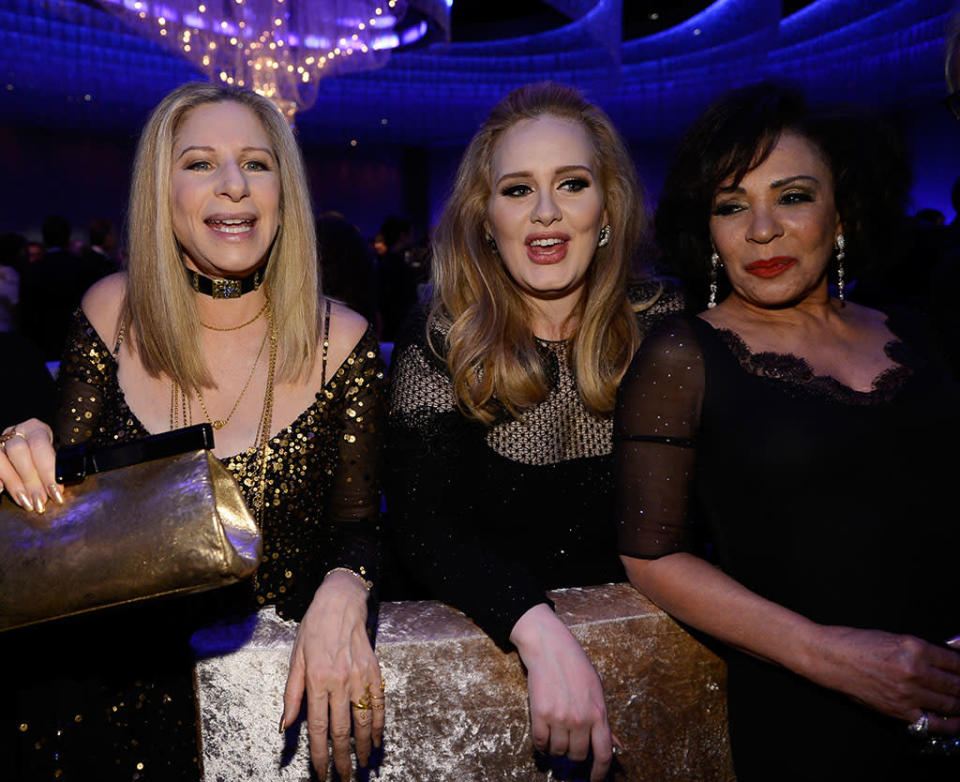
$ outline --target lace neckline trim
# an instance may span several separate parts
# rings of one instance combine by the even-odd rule
[[[730,329],[716,328],[701,318],[697,318],[721,339],[744,370],[753,375],[787,385],[796,391],[799,395],[823,397],[849,404],[867,405],[891,400],[898,394],[913,374],[918,363],[916,355],[896,334],[887,317],[884,324],[895,336],[884,345],[884,354],[895,363],[874,377],[871,390],[859,391],[846,385],[832,375],[816,375],[807,360],[794,354],[769,351],[752,352],[740,335]]]

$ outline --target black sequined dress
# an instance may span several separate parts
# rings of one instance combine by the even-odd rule
[[[644,342],[621,386],[614,434],[619,486],[620,551],[628,556],[654,558],[680,551],[702,552],[701,542],[709,540],[719,567],[747,588],[818,623],[911,634],[939,644],[960,632],[960,616],[954,604],[960,535],[954,492],[958,465],[956,446],[960,432],[960,391],[946,375],[921,322],[896,314],[886,324],[896,338],[885,347],[893,366],[877,378],[870,392],[857,392],[828,377],[815,376],[806,362],[789,354],[751,353],[735,333],[715,329],[700,318],[668,320]],[[960,756],[946,761],[923,757],[901,721],[893,720],[779,667],[728,649],[730,731],[738,780],[883,780],[960,779]]]
[[[271,439],[263,523],[263,559],[253,581],[201,595],[143,603],[0,635],[0,650],[4,650],[0,778],[23,780],[190,780],[199,778],[198,733],[189,636],[197,627],[230,613],[243,613],[273,603],[281,616],[299,621],[326,572],[342,565],[376,581],[378,560],[379,466],[385,381],[377,340],[369,328],[338,370],[330,377],[308,409]],[[54,430],[61,444],[87,441],[99,446],[146,437],[148,433],[130,410],[118,382],[115,358],[80,311],[75,320],[60,371],[61,405]],[[258,453],[253,447],[224,461],[250,502],[259,487]]]
[[[449,370],[428,345],[424,318],[418,320],[396,346],[391,363],[388,443],[387,504],[399,554],[408,572],[433,597],[462,610],[504,648],[514,624],[529,608],[546,601],[546,589],[622,581],[625,576],[616,554],[612,512],[611,417],[592,414],[581,401],[567,357],[567,342],[538,342],[552,384],[547,398],[515,420],[509,417],[489,427],[463,415],[456,406]],[[654,304],[636,315],[643,335],[659,318],[682,307],[681,297],[673,288],[664,289]],[[648,282],[632,291],[631,300],[642,303],[656,296],[661,286]],[[443,349],[444,333],[431,333],[433,346]]]

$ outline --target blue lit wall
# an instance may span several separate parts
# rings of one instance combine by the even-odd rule
[[[665,33],[620,43],[621,0],[562,0],[574,22],[548,33],[489,43],[441,45],[395,54],[385,68],[323,82],[316,107],[298,116],[298,124],[319,205],[340,208],[370,234],[386,211],[414,211],[427,223],[436,215],[460,150],[490,107],[511,87],[546,77],[575,84],[610,113],[631,143],[651,191],[658,191],[671,145],[690,119],[711,99],[728,88],[762,78],[788,78],[802,84],[815,102],[859,101],[897,118],[908,136],[916,161],[915,205],[933,205],[949,214],[949,186],[960,167],[960,137],[937,102],[944,93],[942,70],[943,32],[953,0],[821,0],[782,20],[777,0],[719,0],[699,15]],[[0,217],[0,230],[35,227],[49,203],[114,215],[123,208],[130,144],[150,107],[175,85],[200,76],[189,64],[141,38],[107,13],[74,0],[0,0],[0,138],[21,152],[0,159],[0,176],[18,195]],[[404,149],[428,149],[419,168],[404,163]],[[419,174],[423,186],[411,188],[404,181]],[[411,203],[419,191],[425,203]],[[69,150],[83,152],[70,162]]]

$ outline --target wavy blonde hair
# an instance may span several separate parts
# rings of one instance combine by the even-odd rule
[[[468,145],[435,234],[433,256],[434,294],[428,321],[428,335],[437,327],[447,334],[443,354],[450,372],[457,404],[466,415],[490,425],[504,409],[514,417],[546,398],[549,391],[546,372],[530,327],[530,308],[485,236],[484,226],[492,185],[494,151],[503,133],[518,122],[547,115],[580,122],[591,140],[597,175],[612,232],[608,245],[597,249],[588,270],[568,351],[580,395],[588,410],[605,415],[613,410],[617,388],[640,341],[636,320],[625,289],[632,260],[648,218],[632,158],[607,115],[570,86],[547,82],[523,86],[509,93],[495,108]]]
[[[188,280],[173,228],[170,198],[173,149],[177,134],[189,111],[199,106],[229,101],[245,106],[257,116],[270,140],[280,179],[280,229],[272,247],[263,285],[269,295],[278,335],[277,380],[294,381],[308,373],[314,364],[319,331],[318,324],[319,279],[317,274],[315,228],[300,150],[285,119],[268,100],[251,92],[203,83],[188,83],[169,93],[153,111],[140,138],[134,163],[128,221],[128,282],[123,311],[124,322],[130,326],[134,349],[147,372],[154,376],[167,375],[184,389],[210,387],[214,381],[201,355],[195,294]]]

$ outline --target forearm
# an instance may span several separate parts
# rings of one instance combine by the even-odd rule
[[[816,678],[822,642],[822,627],[799,614],[759,596],[704,560],[686,553],[679,553],[652,560],[621,556],[629,578],[633,585],[660,607],[681,621],[745,652],[782,666],[808,678]]]

